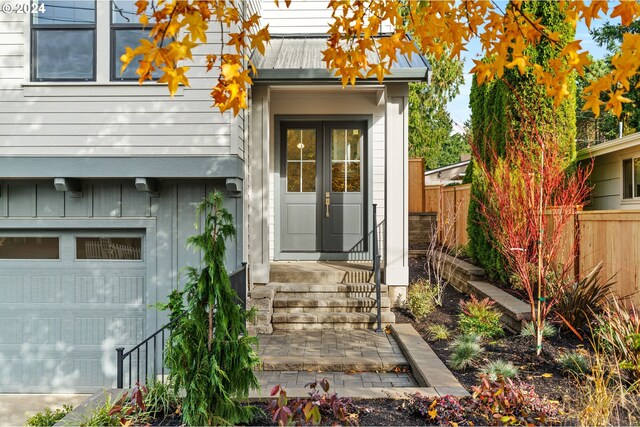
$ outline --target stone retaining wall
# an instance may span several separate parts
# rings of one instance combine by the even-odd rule
[[[409,213],[409,250],[426,250],[429,246],[432,237],[437,225],[437,214],[433,212],[429,212],[425,213]]]
[[[503,314],[501,320],[504,326],[515,332],[519,332],[524,322],[530,321],[531,317],[530,306],[512,295],[489,283],[484,281],[485,271],[481,268],[462,260],[453,257],[440,251],[436,251],[432,256],[432,263],[437,261],[441,268],[443,279],[454,286],[459,291],[469,295],[472,294],[479,298],[483,298],[487,297],[496,302],[495,307],[499,309]]]

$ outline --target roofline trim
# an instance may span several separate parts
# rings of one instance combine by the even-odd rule
[[[577,160],[581,161],[622,150],[633,147],[640,144],[640,132],[629,135],[589,147],[581,149],[577,153]]]
[[[460,162],[440,167],[435,169],[429,170],[424,172],[424,175],[430,174],[462,166],[470,164],[470,160],[466,160]]]

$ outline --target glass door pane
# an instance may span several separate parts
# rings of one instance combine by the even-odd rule
[[[333,129],[331,133],[331,188],[332,192],[361,192],[361,158],[360,156],[362,141],[361,129]]]
[[[286,152],[287,172],[287,192],[316,192],[316,155],[317,140],[316,129],[288,129],[286,136],[287,154]]]

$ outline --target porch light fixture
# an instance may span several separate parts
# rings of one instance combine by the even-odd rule
[[[54,178],[54,186],[57,192],[66,192],[70,193],[70,197],[78,198],[82,197],[82,189],[81,180],[76,178]]]
[[[302,150],[305,146],[302,142],[301,142],[297,144],[297,148]]]

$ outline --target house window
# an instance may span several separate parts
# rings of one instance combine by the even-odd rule
[[[149,30],[144,28],[139,22],[139,17],[136,13],[138,8],[135,5],[135,0],[111,0],[111,81],[137,80],[139,77],[136,73],[138,63],[134,61],[121,73],[122,62],[120,60],[120,56],[125,53],[126,46],[133,48],[140,45],[140,39],[148,38]]]
[[[32,14],[32,81],[96,81],[96,6],[95,1],[56,1],[47,1],[44,13]]]
[[[624,158],[622,166],[623,198],[624,199],[640,198],[640,157],[635,158],[625,159]]]

